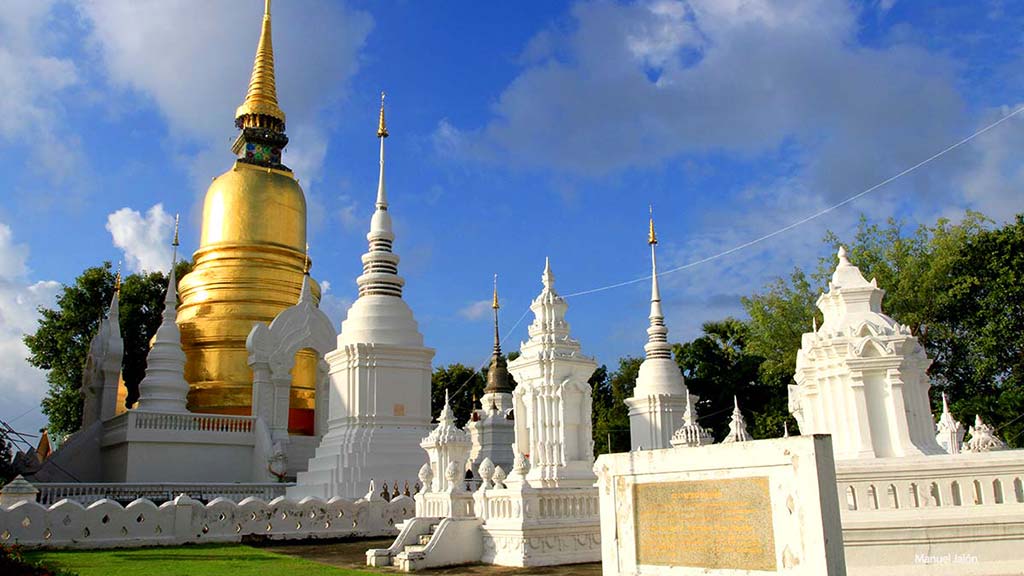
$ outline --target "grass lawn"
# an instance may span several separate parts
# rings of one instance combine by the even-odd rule
[[[67,570],[83,576],[123,576],[134,575],[157,576],[359,576],[377,573],[339,568],[243,545],[226,544],[222,545],[209,545],[85,551],[26,551],[24,555],[27,561],[40,562],[49,567]]]

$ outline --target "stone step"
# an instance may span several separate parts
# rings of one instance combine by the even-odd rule
[[[423,555],[426,545],[408,545],[404,547],[404,552],[409,556]]]
[[[432,535],[433,534],[425,534],[419,536],[419,545],[427,546],[426,545],[431,541]]]
[[[434,523],[436,524],[431,524],[429,527],[429,534],[434,534],[436,530],[439,526],[439,523]]]

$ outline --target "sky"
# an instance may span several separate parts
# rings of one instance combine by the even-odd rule
[[[654,205],[660,270],[680,268],[761,238],[850,198],[973,134],[1024,104],[1024,5],[999,1],[672,0],[485,3],[471,2],[276,0],[272,8],[278,95],[291,140],[284,157],[306,192],[313,273],[326,290],[322,307],[339,328],[353,299],[376,189],[378,94],[388,93],[387,182],[406,297],[438,364],[483,365],[491,347],[490,297],[493,274],[499,275],[506,352],[526,338],[529,302],[539,291],[544,259],[550,256],[557,291],[567,295],[650,276],[647,212]],[[22,336],[35,330],[38,306],[52,306],[58,290],[89,266],[122,260],[128,272],[168,267],[174,214],[182,214],[181,247],[186,257],[198,247],[202,199],[210,180],[232,166],[233,116],[247,89],[263,7],[262,0],[10,0],[0,15],[0,233],[0,417],[27,432],[45,424],[38,408],[46,376],[26,363]],[[1001,224],[1024,210],[1023,113],[861,198],[757,243],[661,277],[662,295],[672,342],[693,339],[705,321],[743,315],[740,298],[828,253],[821,239],[828,230],[849,239],[860,216],[878,224],[893,216],[910,228],[977,209]],[[587,354],[612,367],[625,355],[641,355],[648,322],[649,282],[643,281],[569,298],[568,321]]]

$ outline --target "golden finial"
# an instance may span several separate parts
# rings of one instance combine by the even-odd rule
[[[172,245],[175,248],[179,246],[179,228],[180,214],[176,214],[175,217],[174,233]]]
[[[263,21],[252,73],[246,97],[242,105],[236,109],[236,122],[241,122],[244,117],[253,116],[268,116],[284,123],[285,115],[279,107],[276,92],[276,87],[272,41],[270,7],[270,0],[266,0]]]
[[[658,242],[655,231],[654,223],[653,218],[653,205],[649,205],[650,218],[649,223],[649,230],[648,243],[651,245],[656,245]]]
[[[492,309],[496,310],[500,308],[498,296],[497,281],[498,275],[494,273],[494,283],[493,294]]]
[[[389,134],[386,126],[385,117],[385,111],[384,106],[386,93],[382,91],[381,94],[381,100],[379,116],[379,125],[377,135],[380,138],[387,138]]]
[[[305,246],[305,252],[303,272],[307,275],[309,274],[311,267],[309,255],[309,243],[307,242]]]
[[[118,261],[117,270],[115,278],[115,293],[119,295],[121,286],[122,279],[121,274],[121,261]]]

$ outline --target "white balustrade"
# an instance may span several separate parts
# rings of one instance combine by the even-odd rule
[[[253,429],[254,418],[250,416],[239,416],[192,413],[171,413],[134,411],[128,411],[130,428],[142,430],[160,430],[190,432],[236,433],[251,434]]]
[[[293,485],[284,483],[95,483],[35,483],[34,485],[39,491],[38,500],[43,506],[55,504],[64,499],[69,499],[85,505],[104,499],[127,502],[143,498],[159,503],[172,500],[179,495],[186,494],[191,498],[206,502],[219,498],[240,502],[246,498],[253,497],[268,501],[284,495],[286,488]]]
[[[257,534],[274,539],[376,537],[398,534],[395,525],[413,516],[416,507],[411,497],[401,496],[390,501],[305,498],[297,501],[280,497],[267,502],[253,497],[237,502],[218,497],[205,505],[184,495],[158,506],[150,500],[138,499],[125,506],[106,498],[86,506],[72,500],[63,500],[49,507],[27,500],[0,510],[0,545],[16,544],[29,548],[106,548],[214,542],[240,542],[243,536]]]
[[[1024,506],[1024,460],[1014,451],[977,454],[965,454],[907,459],[890,459],[870,461],[849,461],[837,463],[837,486],[840,506],[844,513],[864,514],[872,511],[946,507],[995,506]]]

